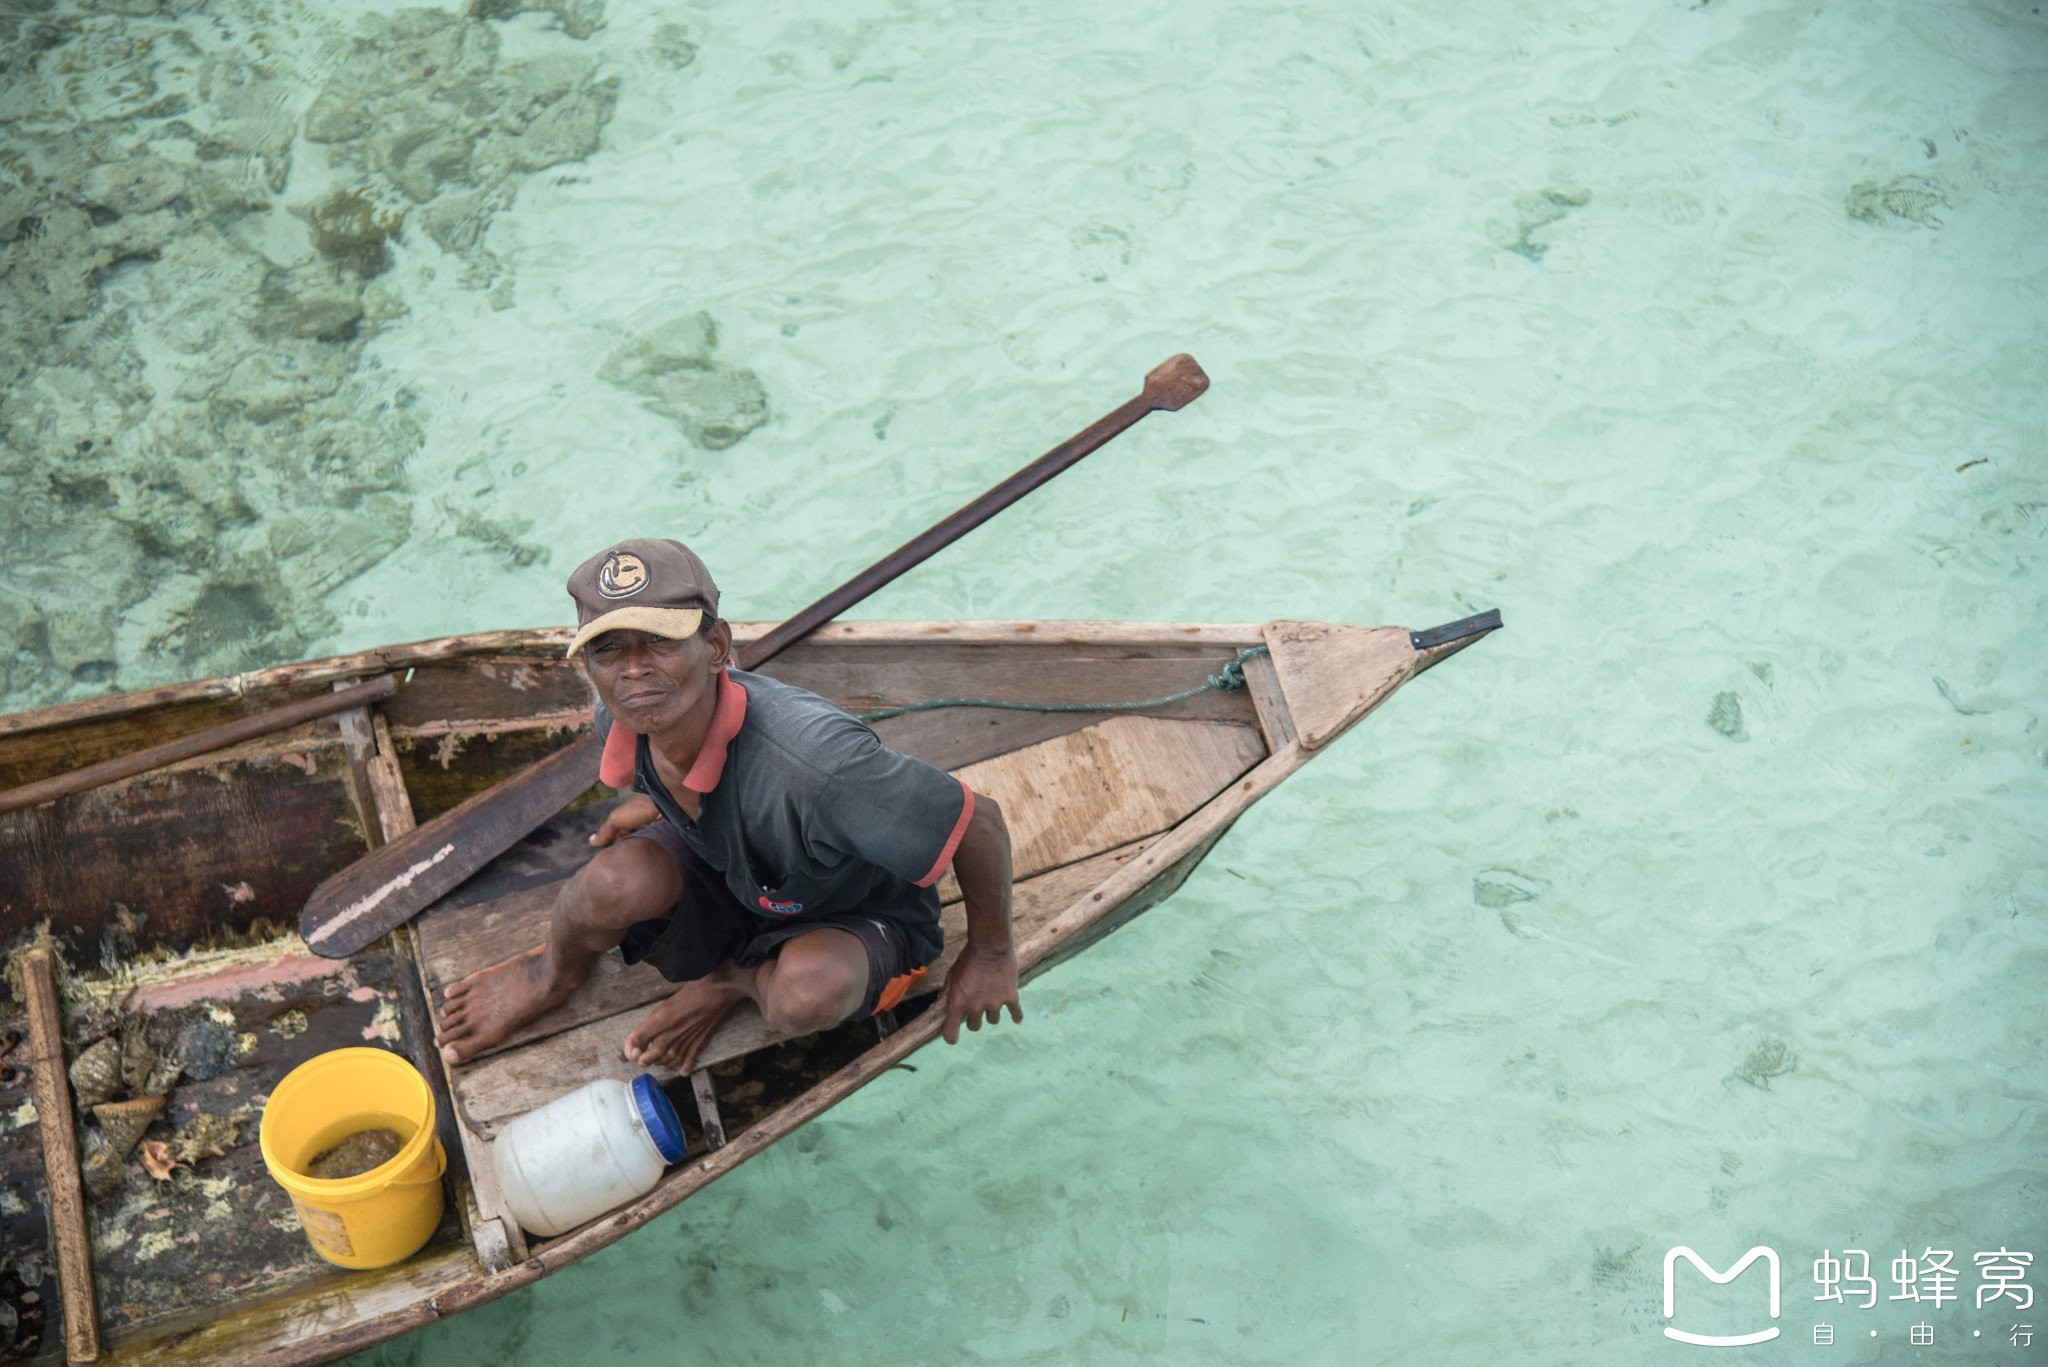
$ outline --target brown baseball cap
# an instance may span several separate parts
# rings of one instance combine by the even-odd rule
[[[635,629],[676,640],[695,636],[707,614],[715,618],[719,599],[718,589],[703,562],[682,543],[670,539],[634,538],[616,544],[586,561],[569,577],[567,588],[578,609],[578,629],[566,653],[573,657],[591,638],[613,629]]]

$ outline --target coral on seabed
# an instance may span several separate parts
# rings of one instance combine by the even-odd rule
[[[560,54],[501,64],[496,30],[486,19],[423,9],[372,18],[353,33],[317,90],[295,63],[309,36],[271,31],[289,20],[265,5],[154,0],[76,7],[31,0],[0,10],[0,502],[13,514],[0,525],[0,711],[297,658],[334,627],[333,591],[395,550],[412,533],[414,499],[404,468],[424,437],[413,393],[364,359],[370,340],[407,310],[390,275],[394,244],[412,245],[414,230],[463,261],[467,280],[508,305],[510,281],[483,244],[490,222],[534,170],[591,154],[616,97],[588,57]],[[601,5],[555,5],[569,30],[597,24]],[[300,133],[333,164],[302,167]]]
[[[599,378],[642,395],[648,408],[675,421],[694,444],[711,451],[729,447],[768,420],[768,395],[753,371],[716,361],[717,331],[710,314],[700,312],[667,322],[612,352],[599,372]]]
[[[486,23],[436,10],[417,9],[373,20],[306,109],[305,138],[326,147],[332,166],[359,174],[361,190],[350,191],[364,208],[380,203],[466,262],[465,282],[481,287],[499,281],[503,267],[481,244],[493,217],[511,204],[525,175],[594,153],[617,100],[616,80],[595,78],[593,61],[580,55],[559,54],[500,64],[498,31]],[[585,36],[601,17],[601,6],[581,6],[586,22],[565,25],[572,36]],[[482,7],[491,18],[517,13],[521,5],[496,4]]]

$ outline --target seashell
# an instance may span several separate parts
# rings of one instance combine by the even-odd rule
[[[142,1166],[152,1179],[160,1182],[169,1180],[175,1167],[180,1163],[171,1143],[160,1140],[143,1140],[139,1149],[139,1159]]]
[[[86,1189],[93,1197],[105,1197],[120,1186],[123,1174],[121,1157],[114,1154],[112,1146],[98,1130],[89,1131],[86,1143],[87,1154],[81,1165],[81,1176]]]
[[[173,1143],[178,1160],[190,1164],[205,1158],[223,1156],[237,1145],[240,1120],[235,1117],[201,1113],[194,1117],[185,1129],[173,1137]]]
[[[97,1106],[92,1111],[117,1163],[126,1158],[146,1130],[164,1108],[164,1097],[141,1097]]]
[[[140,1091],[143,1096],[167,1096],[176,1084],[184,1069],[184,1060],[178,1051],[174,1048],[158,1055]]]
[[[120,1071],[122,1048],[120,1041],[110,1037],[100,1040],[79,1054],[71,1066],[69,1076],[81,1111],[88,1110],[110,1099],[120,1088]]]
[[[121,1060],[121,1082],[130,1094],[142,1094],[145,1084],[157,1063],[156,1051],[148,1044],[141,1021],[131,1019],[123,1032]]]

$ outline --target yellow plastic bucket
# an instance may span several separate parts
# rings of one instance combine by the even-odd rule
[[[260,1149],[271,1176],[290,1194],[312,1249],[329,1262],[351,1269],[381,1268],[413,1254],[430,1238],[442,1217],[445,1153],[435,1134],[436,1106],[427,1082],[405,1058],[382,1049],[360,1047],[330,1051],[297,1066],[276,1086],[265,1107],[259,1131]],[[387,1127],[403,1137],[397,1156],[356,1177],[326,1180],[309,1177],[303,1169],[314,1158],[354,1132]]]

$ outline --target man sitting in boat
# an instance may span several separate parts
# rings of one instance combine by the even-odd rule
[[[742,1000],[753,1000],[772,1029],[795,1035],[893,1007],[942,951],[937,881],[952,866],[964,896],[968,941],[948,974],[941,1006],[945,1039],[1022,1012],[1010,929],[1011,845],[998,804],[930,765],[890,750],[845,710],[802,689],[733,668],[730,628],[717,618],[718,590],[701,560],[680,542],[643,538],[624,541],[583,563],[568,581],[580,625],[571,643],[598,695],[603,782],[635,790],[590,839],[601,849],[556,898],[547,942],[450,985],[436,1042],[451,1063],[474,1057],[574,993],[603,953],[616,946],[629,964],[645,960],[681,987],[625,1038],[626,1058],[687,1073],[717,1027]]]

